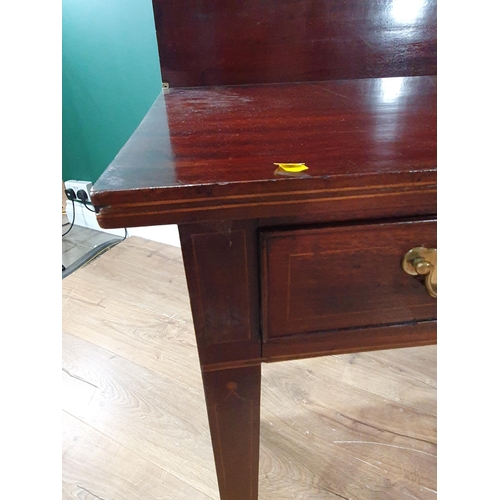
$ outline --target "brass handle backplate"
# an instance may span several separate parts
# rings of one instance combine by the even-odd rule
[[[417,247],[407,252],[403,259],[402,266],[405,272],[410,275],[421,275],[425,276],[425,284],[428,292],[432,297],[437,298],[437,249],[433,248]]]

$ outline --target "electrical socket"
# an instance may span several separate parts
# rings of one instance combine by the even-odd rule
[[[75,193],[76,194],[80,190],[84,190],[87,194],[89,203],[90,201],[90,192],[92,185],[92,183],[88,181],[70,180],[64,182],[65,188],[68,189],[73,189]]]

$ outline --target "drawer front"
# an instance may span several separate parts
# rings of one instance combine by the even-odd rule
[[[402,259],[411,248],[422,246],[436,249],[436,220],[343,226],[263,232],[261,240],[262,264],[262,319],[264,340],[279,337],[352,328],[399,324],[436,318],[437,309],[436,299],[428,295],[423,278],[408,275],[402,268]]]

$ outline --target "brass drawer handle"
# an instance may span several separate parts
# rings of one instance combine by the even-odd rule
[[[432,297],[437,298],[437,249],[433,248],[417,247],[407,252],[403,259],[402,266],[405,272],[410,275],[425,275],[425,283],[427,291]]]

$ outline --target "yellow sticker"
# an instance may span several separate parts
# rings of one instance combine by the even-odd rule
[[[304,163],[272,163],[277,166],[281,169],[286,172],[301,172],[309,169],[308,168]]]

